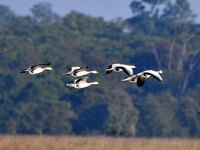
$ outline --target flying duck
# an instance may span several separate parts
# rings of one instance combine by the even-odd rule
[[[137,67],[133,65],[129,65],[116,63],[117,64],[108,65],[110,66],[106,69],[106,73],[109,74],[113,72],[114,71],[115,72],[119,72],[124,71],[128,76],[132,76],[133,74],[133,69]]]
[[[19,73],[23,73],[36,74],[42,73],[43,71],[48,70],[50,71],[54,69],[51,67],[50,66],[51,63],[46,63],[48,64],[43,64],[35,65],[26,69],[23,70]]]
[[[162,77],[159,75],[164,72],[161,70],[157,71],[151,70],[147,70],[142,72],[141,72],[137,74],[126,78],[121,81],[125,82],[129,82],[136,83],[138,87],[140,87],[144,85],[146,79],[150,78],[154,78],[161,82],[163,81]]]
[[[82,77],[82,78],[74,80],[74,83],[67,83],[66,86],[71,87],[78,89],[85,88],[91,85],[96,85],[100,83],[96,81],[94,82],[89,82],[91,83],[87,82],[88,77]]]
[[[69,72],[62,74],[65,76],[70,75],[74,77],[79,77],[84,76],[90,74],[96,74],[99,72],[95,70],[88,70],[88,67],[82,68],[78,66],[72,66],[74,67],[69,66],[67,67],[70,71]]]

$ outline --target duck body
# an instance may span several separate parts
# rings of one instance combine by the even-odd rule
[[[92,71],[81,69],[74,71],[74,74],[73,72],[72,76],[77,77],[85,76],[86,75],[91,74],[95,74],[99,73],[95,70],[90,70]]]
[[[84,76],[90,74],[96,74],[99,72],[95,70],[88,70],[88,67],[82,68],[78,66],[75,66],[70,68],[69,67],[70,71],[62,75],[66,76],[69,75],[70,75],[74,77],[79,77]]]
[[[33,74],[38,74],[44,72],[45,70],[49,70],[50,71],[54,69],[51,67],[50,68],[50,63],[46,63],[48,64],[43,64],[35,65],[26,69],[23,70],[19,73],[28,73],[32,75]]]
[[[108,65],[110,66],[106,69],[106,73],[109,74],[113,72],[122,72],[122,71],[126,73],[128,76],[132,76],[133,74],[133,69],[137,67],[133,65],[119,64],[121,63],[114,63],[116,64]]]
[[[88,87],[92,85],[96,85],[100,83],[96,81],[94,82],[87,82],[88,77],[84,77],[76,80],[74,80],[74,83],[67,83],[66,86],[71,87],[78,89],[84,88]]]
[[[157,71],[151,70],[147,70],[142,72],[141,72],[132,76],[126,78],[121,81],[125,82],[129,82],[136,83],[138,87],[139,87],[143,86],[146,80],[150,78],[154,78],[159,81],[162,82],[163,80],[160,74],[164,72],[161,70]]]

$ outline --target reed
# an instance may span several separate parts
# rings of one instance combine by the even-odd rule
[[[76,137],[68,136],[70,137],[64,136],[0,136],[0,150],[200,150],[200,140],[198,139],[166,139],[152,138],[148,139],[138,138],[122,138],[100,137]]]

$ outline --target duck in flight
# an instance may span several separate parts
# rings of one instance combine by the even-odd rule
[[[66,86],[71,87],[78,89],[85,88],[92,85],[97,85],[100,83],[96,81],[94,82],[87,82],[88,77],[82,77],[82,78],[74,80],[74,83],[67,83]]]
[[[84,76],[90,74],[96,74],[99,72],[95,70],[88,70],[88,67],[82,68],[78,66],[72,66],[74,67],[69,66],[67,67],[70,71],[69,72],[62,74],[65,76],[70,75],[74,77],[79,77]]]
[[[122,71],[126,73],[129,77],[133,75],[133,69],[137,67],[133,65],[119,64],[121,63],[114,63],[116,64],[108,65],[110,66],[106,69],[106,73],[109,74],[113,72],[121,72]]]
[[[160,74],[164,72],[161,70],[157,71],[151,70],[147,70],[142,72],[141,72],[132,76],[126,78],[121,81],[125,82],[129,82],[136,83],[138,87],[139,87],[143,86],[146,80],[150,78],[154,78],[161,82],[163,81],[163,80]]]
[[[26,69],[23,70],[19,73],[28,73],[32,75],[33,74],[37,74],[41,73],[46,70],[52,71],[54,69],[49,65],[52,63],[45,63],[47,64],[43,64],[35,65]]]

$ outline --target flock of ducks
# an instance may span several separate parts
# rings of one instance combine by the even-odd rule
[[[124,72],[128,77],[122,80],[123,82],[127,82],[136,83],[137,86],[139,87],[143,86],[146,80],[150,78],[154,78],[159,81],[162,82],[163,80],[160,74],[164,73],[163,72],[162,70],[157,71],[151,70],[146,70],[142,72],[135,74],[134,75],[133,69],[135,69],[137,67],[133,65],[119,64],[121,63],[114,63],[116,64],[109,65],[109,66],[106,70],[106,74],[109,74],[113,72]],[[96,81],[92,82],[87,82],[88,76],[85,75],[94,74],[98,74],[98,71],[96,70],[89,70],[88,67],[70,66],[66,67],[68,68],[69,72],[62,74],[65,76],[71,75],[73,77],[78,78],[72,83],[67,83],[66,86],[68,87],[72,87],[78,89],[85,88],[90,86],[99,84],[100,83]],[[26,69],[23,70],[19,73],[28,73],[32,75],[41,73],[45,71],[46,70],[52,71],[53,69],[50,65],[52,64],[50,63],[46,63],[48,64],[43,64],[35,65]]]

